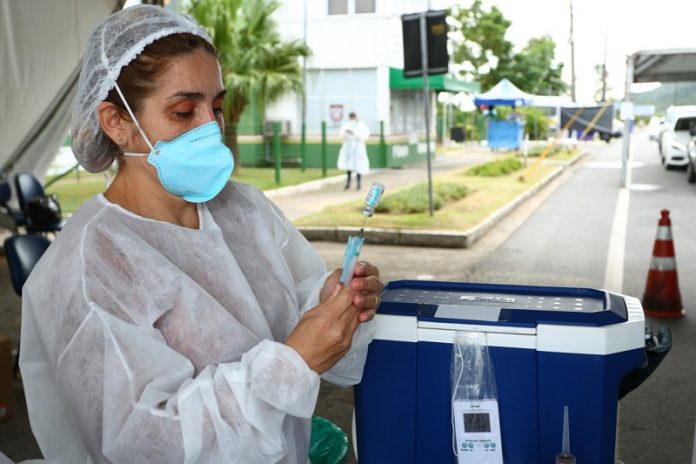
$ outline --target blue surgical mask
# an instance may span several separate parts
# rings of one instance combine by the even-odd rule
[[[222,134],[216,121],[212,121],[191,130],[170,141],[159,141],[153,146],[144,133],[117,86],[115,86],[143,138],[150,148],[150,153],[123,153],[127,156],[147,156],[147,162],[156,168],[161,185],[170,193],[193,203],[207,202],[216,196],[226,186],[234,167],[234,159],[229,148],[222,143]]]

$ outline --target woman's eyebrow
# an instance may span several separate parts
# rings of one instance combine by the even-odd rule
[[[203,100],[205,96],[202,92],[182,91],[174,93],[167,99],[171,99],[183,97],[192,100]],[[214,100],[222,98],[226,95],[227,91],[228,90],[224,89],[215,96]]]
[[[204,96],[203,93],[199,92],[180,91],[175,93],[171,95],[168,99],[172,99],[182,97],[193,100],[202,100]]]

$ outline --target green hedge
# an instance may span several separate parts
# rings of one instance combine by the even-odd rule
[[[376,211],[381,213],[408,214],[423,213],[428,211],[429,207],[427,183],[423,182],[407,188],[403,189],[391,194],[386,194],[376,209]],[[436,183],[433,186],[433,208],[436,210],[441,209],[445,204],[459,200],[463,198],[469,193],[469,189],[464,185],[448,182]]]
[[[512,157],[500,159],[475,166],[467,170],[465,174],[474,176],[495,177],[507,175],[522,168],[522,163],[519,159]]]

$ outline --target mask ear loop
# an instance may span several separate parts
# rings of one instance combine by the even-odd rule
[[[126,109],[144,140],[152,152],[155,151],[153,146],[145,134],[138,121],[131,109],[117,83],[115,83],[115,88],[125,106]],[[155,154],[159,154],[156,151]]]

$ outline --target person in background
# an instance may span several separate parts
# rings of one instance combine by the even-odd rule
[[[359,120],[355,112],[350,112],[348,121],[341,126],[340,130],[340,134],[343,141],[338,157],[337,165],[338,169],[346,171],[347,175],[347,180],[344,189],[350,189],[352,177],[352,172],[356,172],[356,187],[359,191],[361,187],[361,176],[369,173],[369,161],[365,142],[369,136],[369,129],[365,123]]]
[[[71,122],[72,149],[80,164],[90,172],[102,172],[116,160],[119,172],[105,191],[80,206],[35,267],[23,290],[21,370],[32,429],[45,458],[58,463],[307,463],[311,418],[317,401],[320,377],[343,386],[359,383],[369,343],[374,333],[373,318],[383,286],[376,267],[361,261],[349,286],[339,284],[340,270],[329,271],[317,253],[279,209],[256,188],[229,180],[234,167],[232,154],[222,142],[224,89],[215,48],[208,34],[188,17],[151,5],[137,5],[111,15],[98,26],[88,40]]]

